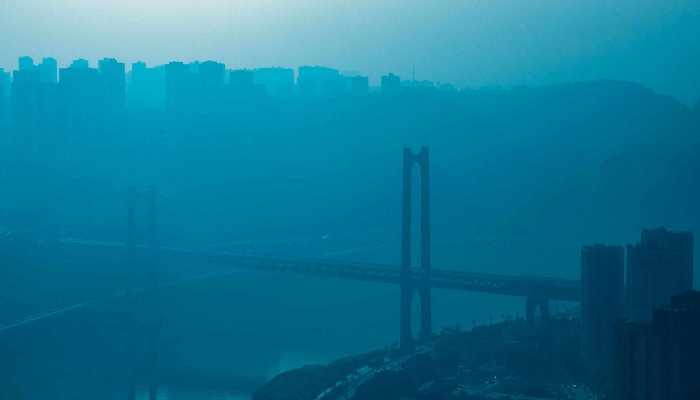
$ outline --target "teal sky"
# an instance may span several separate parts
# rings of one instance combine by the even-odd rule
[[[14,69],[18,55],[55,56],[64,65],[77,56],[92,60],[111,55],[127,62],[144,60],[150,63],[162,63],[169,60],[215,59],[233,66],[292,66],[318,64],[368,74],[375,83],[380,74],[392,71],[408,77],[414,65],[418,78],[453,83],[459,86],[542,84],[565,81],[596,79],[621,79],[635,81],[690,103],[700,98],[700,0],[362,0],[199,0],[195,1],[175,0],[0,0],[0,66]]]

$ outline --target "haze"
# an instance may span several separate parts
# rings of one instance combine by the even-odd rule
[[[414,67],[418,79],[448,82],[461,86],[512,85],[535,85],[569,81],[612,79],[635,81],[664,94],[669,94],[687,103],[695,103],[700,92],[700,56],[696,41],[700,34],[700,2],[689,0],[550,1],[544,0],[441,1],[393,0],[378,2],[367,0],[346,1],[222,0],[177,1],[1,0],[0,5],[0,67],[14,68],[17,56],[27,54],[35,57],[56,56],[64,65],[77,56],[94,60],[108,55],[130,62],[144,60],[150,63],[163,63],[169,60],[215,59],[233,66],[251,67],[276,65],[293,67],[306,64],[326,65],[367,74],[375,85],[380,74],[394,72],[410,78]]]
[[[0,400],[312,400],[484,400],[500,398],[554,400],[700,400],[700,272],[696,258],[700,247],[700,0],[120,0],[0,0]]]

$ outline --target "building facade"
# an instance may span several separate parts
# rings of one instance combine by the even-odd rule
[[[700,291],[688,291],[671,297],[670,304],[654,308],[650,322],[641,322],[627,321],[618,325],[615,377],[614,398],[621,400],[689,400],[700,399],[700,380],[698,376],[697,363],[700,357]]]
[[[675,232],[669,231],[664,228],[643,230],[640,243],[628,246],[626,280],[627,280],[626,299],[627,316],[634,321],[648,321],[652,318],[652,309],[669,303],[672,296],[692,289],[693,283],[693,235],[689,232]]]
[[[614,357],[615,335],[615,327],[618,321],[622,318],[624,310],[624,248],[620,246],[612,246],[597,245],[583,247],[581,255],[581,273],[582,295],[581,309],[583,333],[583,352],[590,372],[596,375],[608,375],[612,370]]]

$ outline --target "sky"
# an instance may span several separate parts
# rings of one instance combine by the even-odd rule
[[[151,0],[0,0],[0,67],[14,69],[18,55],[30,55],[36,58],[55,56],[63,66],[79,56],[94,61],[107,55],[129,63],[142,60],[154,65],[176,59],[186,61],[212,59],[237,67],[324,65],[369,75],[374,84],[382,74],[393,72],[409,79],[415,69],[417,79],[452,83],[460,87],[534,85],[597,79],[627,80],[639,83],[688,103],[695,103],[700,97],[700,0],[286,0]]]

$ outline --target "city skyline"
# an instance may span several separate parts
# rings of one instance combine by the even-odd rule
[[[110,56],[106,56],[95,59],[89,59],[81,57],[69,60],[62,60],[50,55],[43,55],[37,56],[24,54],[18,57],[14,64],[9,67],[0,66],[0,70],[11,75],[12,73],[23,69],[23,63],[33,63],[35,67],[39,67],[42,62],[47,60],[51,60],[56,63],[55,70],[74,67],[77,63],[79,67],[98,68],[100,63],[106,60],[112,60],[124,64],[126,74],[130,74],[139,66],[143,66],[149,68],[157,68],[164,67],[171,63],[181,63],[191,66],[208,63],[214,63],[223,65],[227,72],[236,71],[256,71],[281,69],[293,71],[295,79],[297,78],[299,69],[311,67],[318,68],[327,68],[336,70],[344,76],[348,77],[365,76],[359,71],[354,71],[346,70],[332,66],[320,65],[304,64],[292,66],[282,65],[264,65],[248,67],[227,64],[217,59],[188,60],[176,59],[167,61],[161,64],[150,63],[143,60],[139,60],[132,62],[126,62],[120,59]],[[371,86],[380,86],[382,76],[394,74],[390,71],[376,78]]]
[[[130,64],[142,59],[150,65],[163,64],[172,58],[185,61],[213,59],[242,68],[265,66],[329,65],[366,74],[373,83],[389,70],[409,78],[414,68],[418,79],[452,83],[460,87],[543,85],[554,83],[606,79],[631,81],[675,97],[687,104],[695,104],[700,96],[700,59],[694,51],[693,39],[699,35],[700,4],[685,0],[662,2],[651,0],[624,0],[609,4],[600,0],[574,4],[539,1],[529,3],[527,8],[512,0],[428,4],[416,1],[387,1],[376,4],[363,0],[348,4],[338,1],[325,2],[322,7],[309,0],[292,2],[277,0],[258,2],[207,0],[198,2],[196,8],[188,1],[165,2],[105,1],[98,4],[76,0],[67,2],[6,0],[0,7],[0,37],[5,50],[0,59],[0,67],[11,68],[18,56],[51,54],[62,60],[82,57],[94,61],[108,55]]]
[[[438,89],[461,90],[502,89],[506,90],[524,87],[546,87],[552,85],[576,83],[580,82],[619,81],[615,79],[593,79],[589,81],[570,81],[529,85],[504,85],[460,86],[448,81],[435,81],[420,78],[413,69],[406,76],[398,74],[393,71],[387,71],[375,77],[356,71],[322,65],[302,64],[294,66],[273,65],[249,66],[230,65],[217,59],[208,59],[184,60],[180,59],[170,60],[160,64],[149,63],[142,60],[127,62],[121,59],[109,56],[101,57],[93,60],[80,57],[69,60],[62,60],[50,55],[42,56],[23,55],[18,57],[13,67],[7,68],[0,66],[0,87],[3,83],[1,75],[6,74],[8,89],[13,80],[13,73],[22,70],[22,62],[32,62],[39,70],[45,62],[55,63],[56,81],[51,83],[59,83],[61,69],[81,68],[100,69],[100,63],[105,61],[116,62],[123,65],[127,86],[131,86],[131,81],[134,70],[140,66],[152,70],[163,69],[163,74],[168,64],[180,64],[197,69],[199,65],[212,63],[222,65],[225,71],[223,83],[228,85],[232,80],[231,73],[246,71],[257,74],[277,70],[290,72],[293,85],[297,87],[301,69],[325,69],[334,71],[343,79],[359,78],[365,80],[368,88],[373,89],[380,89],[385,86],[387,79],[398,79],[397,84],[402,86],[429,87]],[[695,102],[671,96],[687,106],[700,106],[700,98]],[[639,82],[623,80],[619,82],[628,82],[642,86],[661,95],[665,94]]]

